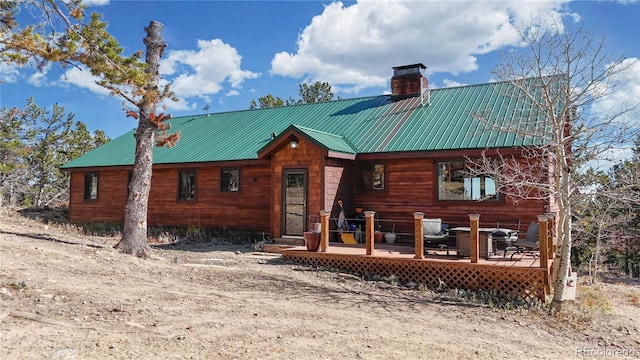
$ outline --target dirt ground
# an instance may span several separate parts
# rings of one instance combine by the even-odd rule
[[[225,244],[219,241],[203,241],[154,246],[154,257],[145,260],[122,254],[112,248],[118,238],[82,236],[57,226],[49,226],[6,212],[0,217],[0,355],[2,359],[565,359],[591,357],[604,358],[640,358],[640,285],[617,282],[578,287],[578,301],[566,315],[555,316],[541,310],[505,310],[446,294],[379,281],[364,281],[351,274],[320,270],[283,262],[278,255],[254,251],[252,247]]]

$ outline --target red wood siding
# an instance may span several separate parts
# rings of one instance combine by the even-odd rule
[[[425,212],[425,218],[439,218],[453,226],[460,225],[469,226],[468,214],[473,213],[481,214],[480,222],[482,226],[494,226],[498,220],[504,223],[512,223],[521,220],[525,225],[532,221],[537,221],[537,215],[542,214],[548,209],[548,202],[537,200],[521,200],[516,203],[510,197],[500,201],[485,201],[481,202],[465,201],[437,201],[436,165],[433,159],[424,158],[420,159],[395,159],[387,161],[387,168],[386,191],[365,191],[357,188],[354,197],[354,206],[376,211],[376,217],[382,219],[408,221],[408,223],[397,222],[396,232],[413,232],[413,212]],[[383,227],[383,231],[391,231]]]
[[[422,211],[427,218],[436,217],[453,226],[468,225],[468,213],[481,214],[480,226],[494,226],[497,222],[514,223],[520,220],[524,228],[539,215],[555,208],[555,204],[539,200],[521,200],[517,202],[509,198],[502,198],[498,201],[471,202],[465,201],[439,201],[436,194],[437,184],[436,161],[444,159],[462,159],[459,151],[437,153],[438,158],[432,158],[430,154],[409,154],[404,159],[397,154],[380,154],[377,159],[367,155],[366,162],[383,162],[386,168],[385,189],[381,191],[360,189],[359,161],[327,158],[326,151],[302,138],[295,149],[291,149],[287,140],[272,152],[270,161],[244,162],[236,166],[232,163],[183,165],[179,168],[168,165],[154,167],[149,208],[149,226],[170,225],[180,226],[189,225],[268,231],[272,237],[280,237],[282,228],[282,177],[284,169],[305,169],[308,175],[307,194],[307,215],[317,216],[322,209],[331,210],[331,218],[339,215],[338,199],[344,201],[346,215],[353,214],[355,206],[375,211],[377,219],[398,220],[396,232],[413,232],[413,212]],[[70,219],[74,222],[123,222],[129,168],[112,169],[86,169],[99,174],[98,201],[84,201],[84,171],[71,171]],[[178,174],[181,168],[197,170],[197,199],[193,201],[177,201]],[[220,170],[240,168],[240,193],[220,193]]]
[[[191,225],[207,227],[217,227],[226,226],[231,228],[262,231],[268,231],[270,224],[270,213],[264,210],[270,207],[269,193],[271,184],[269,165],[240,166],[240,193],[224,193],[220,191],[220,167],[210,166],[171,168],[155,168],[153,174],[148,213],[148,225],[153,226],[171,225],[178,226]],[[98,201],[84,201],[84,172],[71,172],[71,185],[70,220],[74,222],[85,222],[92,221],[121,223],[124,218],[124,207],[126,202],[128,173],[128,169],[91,171],[99,173]],[[178,171],[192,169],[197,171],[197,193],[195,201],[177,201]],[[234,167],[226,165],[225,170]]]
[[[121,223],[124,217],[124,208],[126,201],[127,192],[128,170],[94,170],[96,171],[78,172],[71,172],[70,187],[70,204],[69,213],[70,221],[75,222],[108,222]],[[98,173],[98,200],[84,200],[84,179],[86,173]]]
[[[324,152],[315,145],[303,139],[298,141],[298,147],[294,149],[290,147],[288,142],[274,153],[271,159],[272,165],[271,169],[272,173],[272,181],[271,196],[273,200],[271,205],[272,213],[271,235],[276,238],[282,236],[282,192],[283,186],[282,179],[284,169],[305,169],[308,175],[307,186],[307,215],[318,215],[323,205],[322,195],[324,190]],[[306,224],[309,219],[305,219]]]

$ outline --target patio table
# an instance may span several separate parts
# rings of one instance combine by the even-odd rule
[[[496,244],[493,240],[492,234],[497,228],[479,228],[479,255],[484,258],[488,259],[497,253],[497,249]],[[470,227],[455,227],[449,230],[455,233],[456,243],[456,248],[459,255],[466,256],[470,256]]]

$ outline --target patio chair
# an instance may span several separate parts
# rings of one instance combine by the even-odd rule
[[[513,259],[513,256],[517,254],[529,254],[536,258],[539,256],[539,227],[537,223],[531,222],[528,228],[525,239],[518,239],[514,244],[515,252],[511,254],[511,259]]]
[[[424,242],[425,242],[425,255],[429,249],[437,249],[432,246],[438,246],[439,249],[447,249],[447,255],[449,255],[449,251],[446,242],[449,236],[449,224],[443,224],[440,218],[435,219],[423,219],[422,221]]]
[[[517,230],[509,228],[501,227],[500,221],[497,223],[496,228],[492,233],[492,239],[494,242],[494,244],[501,244],[504,250],[503,257],[506,257],[507,251],[515,251],[518,249],[513,245],[518,239],[520,228],[520,220],[518,220],[517,225]]]

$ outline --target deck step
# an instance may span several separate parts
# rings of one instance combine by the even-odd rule
[[[271,244],[264,244],[262,248],[263,251],[269,253],[274,253],[281,254],[282,250],[292,248],[299,246],[304,246],[305,244],[303,238],[275,238]]]
[[[264,244],[262,248],[262,251],[268,253],[282,254],[282,250],[288,249],[296,247],[295,245],[283,244]]]
[[[303,246],[305,245],[304,240],[303,238],[277,238],[273,239],[274,244],[283,245]]]

